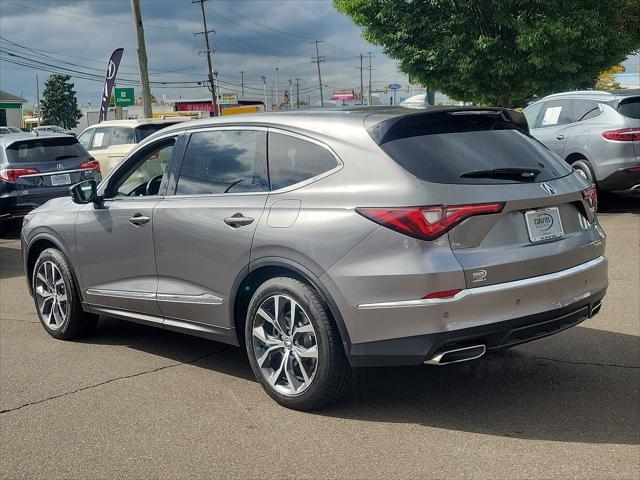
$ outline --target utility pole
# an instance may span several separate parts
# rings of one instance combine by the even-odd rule
[[[367,52],[368,56],[369,63],[368,67],[369,73],[368,98],[368,105],[372,105],[372,56],[372,52]]]
[[[360,57],[360,66],[358,67],[354,67],[360,70],[360,104],[364,106],[364,101],[363,80],[363,71],[365,67],[363,67],[363,56],[364,56],[361,52]]]
[[[296,105],[298,109],[300,108],[300,104],[299,89],[299,77],[296,77]]]
[[[37,108],[36,112],[37,118],[37,126],[40,126],[40,116],[41,109],[39,93],[39,81],[37,73],[36,75],[36,98]]]
[[[244,71],[240,71],[241,75],[241,98],[245,99],[244,98]]]
[[[275,92],[276,110],[280,111],[280,105],[278,93],[278,66],[276,66],[275,69],[276,75]]]
[[[140,0],[131,0],[131,4],[134,21],[136,27],[137,41],[137,48],[140,78],[142,86],[144,116],[151,119],[152,115],[151,95],[149,83],[148,66],[143,26],[141,17]]]
[[[292,79],[290,78],[288,78],[289,88],[289,105],[293,110],[293,104]]]
[[[312,58],[312,63],[317,63],[318,78],[320,90],[321,107],[324,107],[323,93],[321,76],[320,63],[326,61],[326,57],[322,56],[323,57],[319,56],[318,45],[321,41],[315,40],[308,43],[315,43],[316,56]]]
[[[269,110],[268,109],[267,105],[267,97],[266,82],[266,78],[265,76],[261,76],[262,82],[263,80],[264,99],[264,103],[265,111]]]
[[[204,5],[205,0],[192,0],[192,3],[200,3],[204,30],[201,32],[195,32],[194,35],[198,35],[200,34],[204,36],[206,49],[204,53],[206,53],[208,65],[208,70],[209,88],[212,95],[213,116],[218,116],[219,112],[218,109],[216,87],[213,73],[212,56],[213,51],[210,47],[209,40],[209,33],[215,33],[214,29],[208,31],[207,26]]]

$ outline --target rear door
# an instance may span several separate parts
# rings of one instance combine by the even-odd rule
[[[542,110],[538,116],[537,124],[531,130],[531,134],[551,150],[560,156],[563,156],[565,146],[568,134],[568,129],[573,120],[573,100],[551,100],[544,103]]]
[[[165,326],[170,329],[198,331],[224,336],[232,325],[229,302],[235,279],[248,268],[252,241],[256,226],[263,212],[269,189],[266,158],[266,128],[219,128],[193,132],[189,138],[173,195],[167,195],[154,209],[155,250],[159,281],[157,293],[158,303],[165,318]]]
[[[504,202],[501,213],[476,216],[469,218],[453,228],[448,235],[451,248],[464,271],[468,287],[505,282],[556,272],[594,259],[603,253],[603,235],[582,193],[589,185],[566,164],[529,136],[517,129],[496,129],[496,124],[475,119],[473,124],[456,117],[447,128],[438,123],[437,128],[425,127],[423,134],[394,140],[383,144],[382,148],[403,167],[425,182],[428,198],[423,204],[463,205],[483,203]],[[537,173],[535,177],[508,174],[510,168]]]

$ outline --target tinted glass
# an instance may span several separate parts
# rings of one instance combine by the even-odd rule
[[[36,163],[54,161],[64,158],[81,157],[87,157],[89,156],[85,149],[81,146],[75,138],[71,137],[43,137],[33,139],[23,140],[12,144],[6,149],[6,153],[9,163]]]
[[[316,144],[292,136],[275,133],[269,133],[269,172],[272,191],[295,184],[316,176],[335,168],[338,164],[333,155],[326,149]]]
[[[528,168],[540,170],[540,174],[536,177],[536,181],[546,181],[568,175],[573,171],[556,156],[534,139],[515,129],[507,130],[473,131],[416,136],[394,140],[380,146],[387,154],[408,171],[420,179],[437,183],[464,184],[481,184],[518,183],[510,179],[478,178],[461,178],[461,174],[475,171],[505,168]]]
[[[174,123],[163,123],[161,124],[155,124],[143,125],[136,127],[135,132],[136,142],[140,142],[147,137],[156,132],[173,124]]]
[[[575,122],[584,121],[589,119],[594,118],[600,115],[600,109],[597,102],[589,100],[574,100],[574,110],[573,117]]]
[[[112,145],[131,144],[136,143],[134,139],[134,129],[130,127],[106,127],[102,128],[95,128],[92,144],[92,149],[103,149]]]
[[[640,119],[640,97],[632,97],[634,98],[625,99],[620,102],[617,109],[619,113],[626,117],[636,119]]]
[[[554,101],[545,102],[539,124],[539,128],[558,126],[569,124],[573,122],[572,109],[572,102],[569,100],[558,100]]]
[[[192,134],[186,151],[178,180],[176,195],[190,195],[253,192],[268,191],[268,181],[266,165],[266,133],[261,131],[241,130],[221,130]]]

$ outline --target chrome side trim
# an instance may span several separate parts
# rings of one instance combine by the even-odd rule
[[[184,294],[163,294],[157,293],[157,300],[159,301],[177,303],[185,303],[202,304],[219,305],[223,303],[223,299],[215,295],[206,293],[196,295]]]
[[[145,300],[156,300],[156,294],[151,292],[136,292],[115,290],[90,288],[86,290],[86,294],[100,296],[118,298],[134,299]]]
[[[532,286],[569,277],[604,264],[608,261],[603,255],[592,260],[565,270],[544,275],[508,282],[462,290],[454,296],[448,298],[436,299],[424,299],[397,301],[375,303],[361,304],[356,307],[359,309],[373,309],[390,308],[419,307],[439,304],[456,302],[468,296],[475,295],[481,295],[491,293]]]
[[[93,169],[87,168],[83,169],[75,169],[58,171],[50,172],[43,172],[35,174],[21,175],[20,178],[40,177],[64,174],[74,173],[79,172],[90,171]]]

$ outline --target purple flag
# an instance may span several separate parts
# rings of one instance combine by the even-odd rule
[[[99,117],[99,122],[106,120],[109,106],[109,99],[114,85],[117,72],[123,53],[123,48],[117,48],[112,54],[109,61],[104,86]]]

